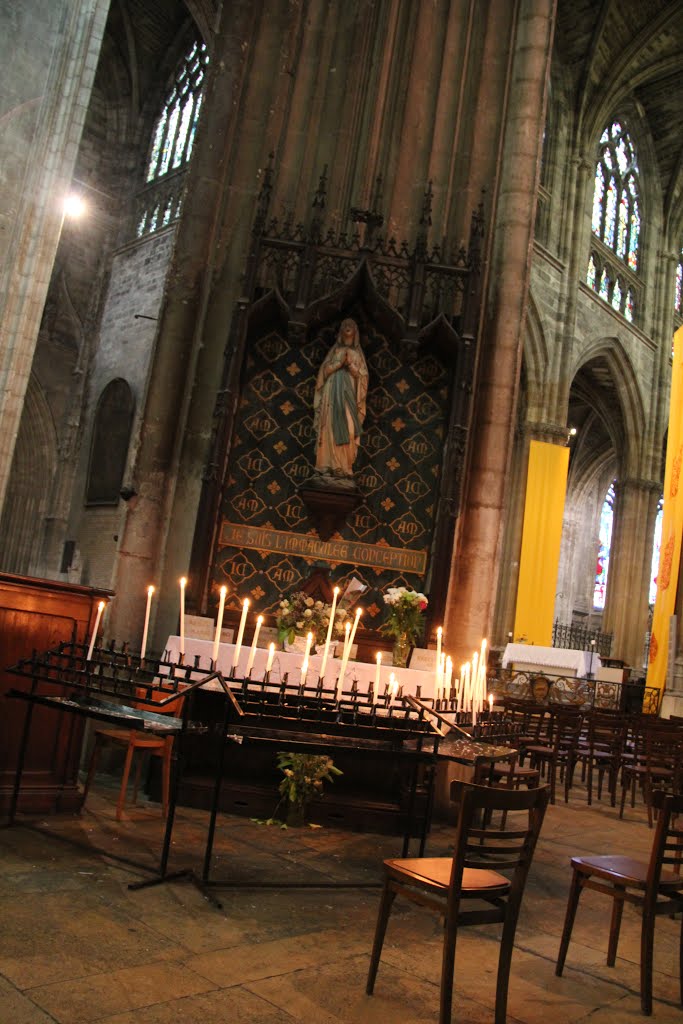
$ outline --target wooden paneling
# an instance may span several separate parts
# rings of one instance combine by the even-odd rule
[[[7,671],[17,660],[51,648],[63,641],[86,642],[95,620],[98,601],[109,594],[100,590],[45,580],[0,573],[0,699],[3,703],[0,718],[0,809],[6,810],[10,802],[24,721],[29,705],[22,700],[6,698],[9,688],[30,689],[30,682]],[[33,713],[29,743],[26,754],[19,805],[19,811],[46,813],[61,809],[78,809],[82,802],[76,783],[84,723],[74,716],[36,707]]]

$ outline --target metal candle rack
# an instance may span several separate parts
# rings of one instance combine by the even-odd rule
[[[410,760],[413,769],[403,855],[407,855],[415,806],[419,766],[428,765],[427,801],[419,847],[422,856],[431,816],[434,772],[441,740],[449,733],[449,758],[471,764],[479,756],[505,756],[505,748],[485,747],[418,697],[389,692],[388,684],[378,695],[372,682],[364,694],[353,679],[350,689],[340,692],[320,678],[314,683],[290,683],[286,673],[281,680],[224,677],[213,663],[203,667],[197,654],[187,665],[183,657],[142,658],[114,641],[106,647],[94,647],[89,660],[85,644],[62,643],[56,648],[24,659],[8,670],[31,681],[30,689],[10,689],[8,696],[27,700],[27,711],[19,752],[8,822],[14,821],[34,705],[48,706],[74,714],[68,746],[77,716],[116,723],[129,728],[162,730],[176,735],[169,806],[158,875],[151,879],[129,885],[133,889],[187,876],[201,888],[231,883],[209,882],[210,866],[223,775],[226,745],[230,741],[287,744],[292,750],[346,749],[352,751],[378,751]],[[158,714],[161,708],[207,684],[224,695],[223,721],[219,725],[214,785],[201,880],[188,870],[169,874],[167,868],[178,793],[185,757],[185,739],[189,732],[216,730],[216,726],[203,725],[190,718],[191,701],[184,700],[181,718]]]

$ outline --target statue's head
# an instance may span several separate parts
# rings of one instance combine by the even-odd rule
[[[348,346],[354,345],[358,339],[358,329],[356,323],[353,319],[347,318],[342,321],[339,332],[339,340],[344,344]]]

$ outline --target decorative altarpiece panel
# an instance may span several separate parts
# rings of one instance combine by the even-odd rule
[[[425,193],[420,232],[413,248],[374,236],[379,224],[379,180],[372,211],[350,211],[362,228],[351,236],[322,232],[321,219],[325,204],[325,176],[313,201],[314,214],[310,227],[266,220],[273,174],[269,168],[260,194],[245,282],[245,296],[234,316],[214,422],[213,455],[207,470],[192,559],[193,578],[201,580],[203,612],[215,605],[220,585],[228,584],[227,609],[237,610],[245,596],[264,614],[274,613],[281,596],[299,588],[320,567],[340,586],[354,575],[366,584],[364,628],[380,625],[383,615],[382,591],[401,585],[440,595],[430,606],[431,615],[442,615],[466,456],[478,310],[478,253],[483,230],[481,208],[473,217],[469,246],[446,260],[438,248],[427,250],[432,184]],[[356,319],[369,372],[367,411],[354,473],[361,497],[340,528],[328,540],[322,540],[299,492],[314,469],[313,396],[317,372],[334,339],[343,317]]]
[[[363,499],[330,542],[318,541],[315,526],[297,489],[310,477],[315,461],[313,425],[313,395],[317,371],[334,339],[338,325],[330,325],[300,346],[273,332],[249,345],[244,370],[244,383],[232,442],[229,474],[220,511],[221,526],[212,577],[214,587],[226,582],[232,593],[250,597],[261,612],[274,612],[282,595],[300,588],[317,564],[324,563],[334,583],[341,586],[354,575],[367,585],[365,626],[383,610],[381,594],[387,587],[403,585],[420,590],[426,588],[439,490],[450,387],[448,369],[435,353],[424,351],[412,362],[406,364],[358,308],[346,311],[358,322],[369,373],[367,412],[355,474]],[[309,543],[308,557],[299,553]]]

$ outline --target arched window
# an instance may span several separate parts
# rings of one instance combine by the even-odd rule
[[[592,217],[592,233],[609,252],[600,256],[593,248],[590,255],[586,281],[603,299],[628,319],[632,321],[636,304],[632,276],[639,269],[641,229],[639,171],[635,151],[627,130],[616,120],[603,133],[596,167]],[[609,270],[605,270],[605,256],[611,254],[625,265],[622,270],[614,259]],[[596,273],[596,265],[603,268],[601,273]]]
[[[595,577],[593,605],[595,609],[604,609],[612,532],[615,495],[615,481],[613,481],[608,490],[601,511],[599,529],[599,543]]]
[[[134,398],[128,383],[119,378],[110,382],[100,395],[94,421],[86,494],[86,504],[91,505],[118,505],[127,456],[134,411]]]
[[[192,46],[178,68],[174,82],[155,125],[145,172],[146,187],[139,198],[136,220],[136,232],[138,237],[161,229],[179,218],[182,198],[183,172],[190,160],[200,113],[203,85],[209,58],[205,43],[197,41]]]

